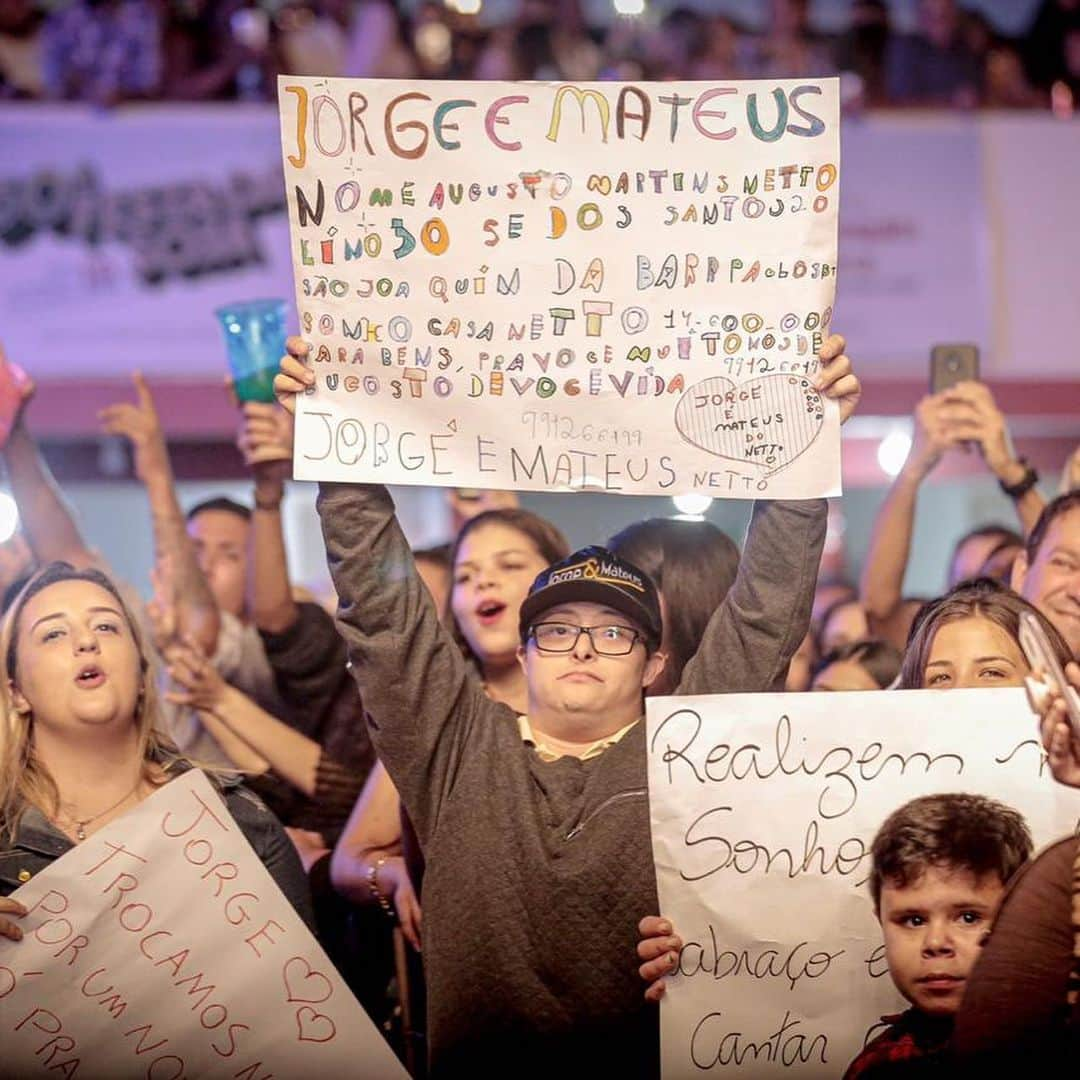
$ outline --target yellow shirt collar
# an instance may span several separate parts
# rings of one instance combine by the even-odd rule
[[[523,742],[533,747],[542,761],[549,762],[554,761],[565,755],[536,737],[526,715],[518,716],[519,731]],[[575,755],[584,762],[598,756],[606,750],[620,741],[640,720],[639,718],[615,732],[596,741],[588,746],[583,753]]]

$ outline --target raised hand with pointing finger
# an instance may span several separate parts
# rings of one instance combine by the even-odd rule
[[[137,372],[132,376],[137,401],[112,404],[98,414],[105,433],[127,437],[133,449],[135,473],[145,486],[151,509],[157,560],[166,560],[176,581],[177,620],[181,631],[193,635],[204,652],[211,655],[216,647],[220,625],[220,616],[216,601],[200,568],[186,530],[186,521],[177,496],[165,437],[149,386],[141,373]]]
[[[165,438],[150,389],[141,372],[135,372],[133,377],[136,399],[135,403],[123,402],[108,406],[98,414],[105,433],[126,437],[132,446],[136,476],[144,483],[150,483],[162,477],[172,478]]]

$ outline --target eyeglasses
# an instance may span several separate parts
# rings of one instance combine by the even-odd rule
[[[640,631],[620,625],[593,626],[589,627],[557,622],[542,622],[531,626],[530,634],[540,651],[550,653],[569,653],[575,648],[582,633],[588,636],[592,647],[597,654],[608,656],[626,655],[631,652],[638,640],[643,637]]]

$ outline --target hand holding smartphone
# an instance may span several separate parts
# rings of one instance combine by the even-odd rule
[[[976,344],[940,344],[932,346],[930,365],[930,390],[932,394],[937,394],[961,382],[979,380],[979,350]]]
[[[1080,740],[1080,694],[1066,679],[1063,670],[1037,617],[1030,612],[1022,612],[1020,616],[1019,639],[1021,647],[1031,666],[1035,677],[1051,692],[1060,696],[1065,703],[1070,727],[1074,739]]]

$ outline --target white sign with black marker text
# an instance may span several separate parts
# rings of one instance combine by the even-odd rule
[[[665,1080],[718,1072],[758,1077],[839,1077],[882,1016],[905,1008],[889,977],[868,888],[871,840],[886,816],[912,798],[933,793],[964,792],[989,795],[1024,814],[1038,847],[1073,831],[1080,815],[1080,792],[1055,784],[1046,768],[1023,690],[955,690],[791,695],[775,694],[651,699],[648,704],[649,777],[653,838],[661,912],[670,919],[686,944],[662,1005],[662,1061]]]

